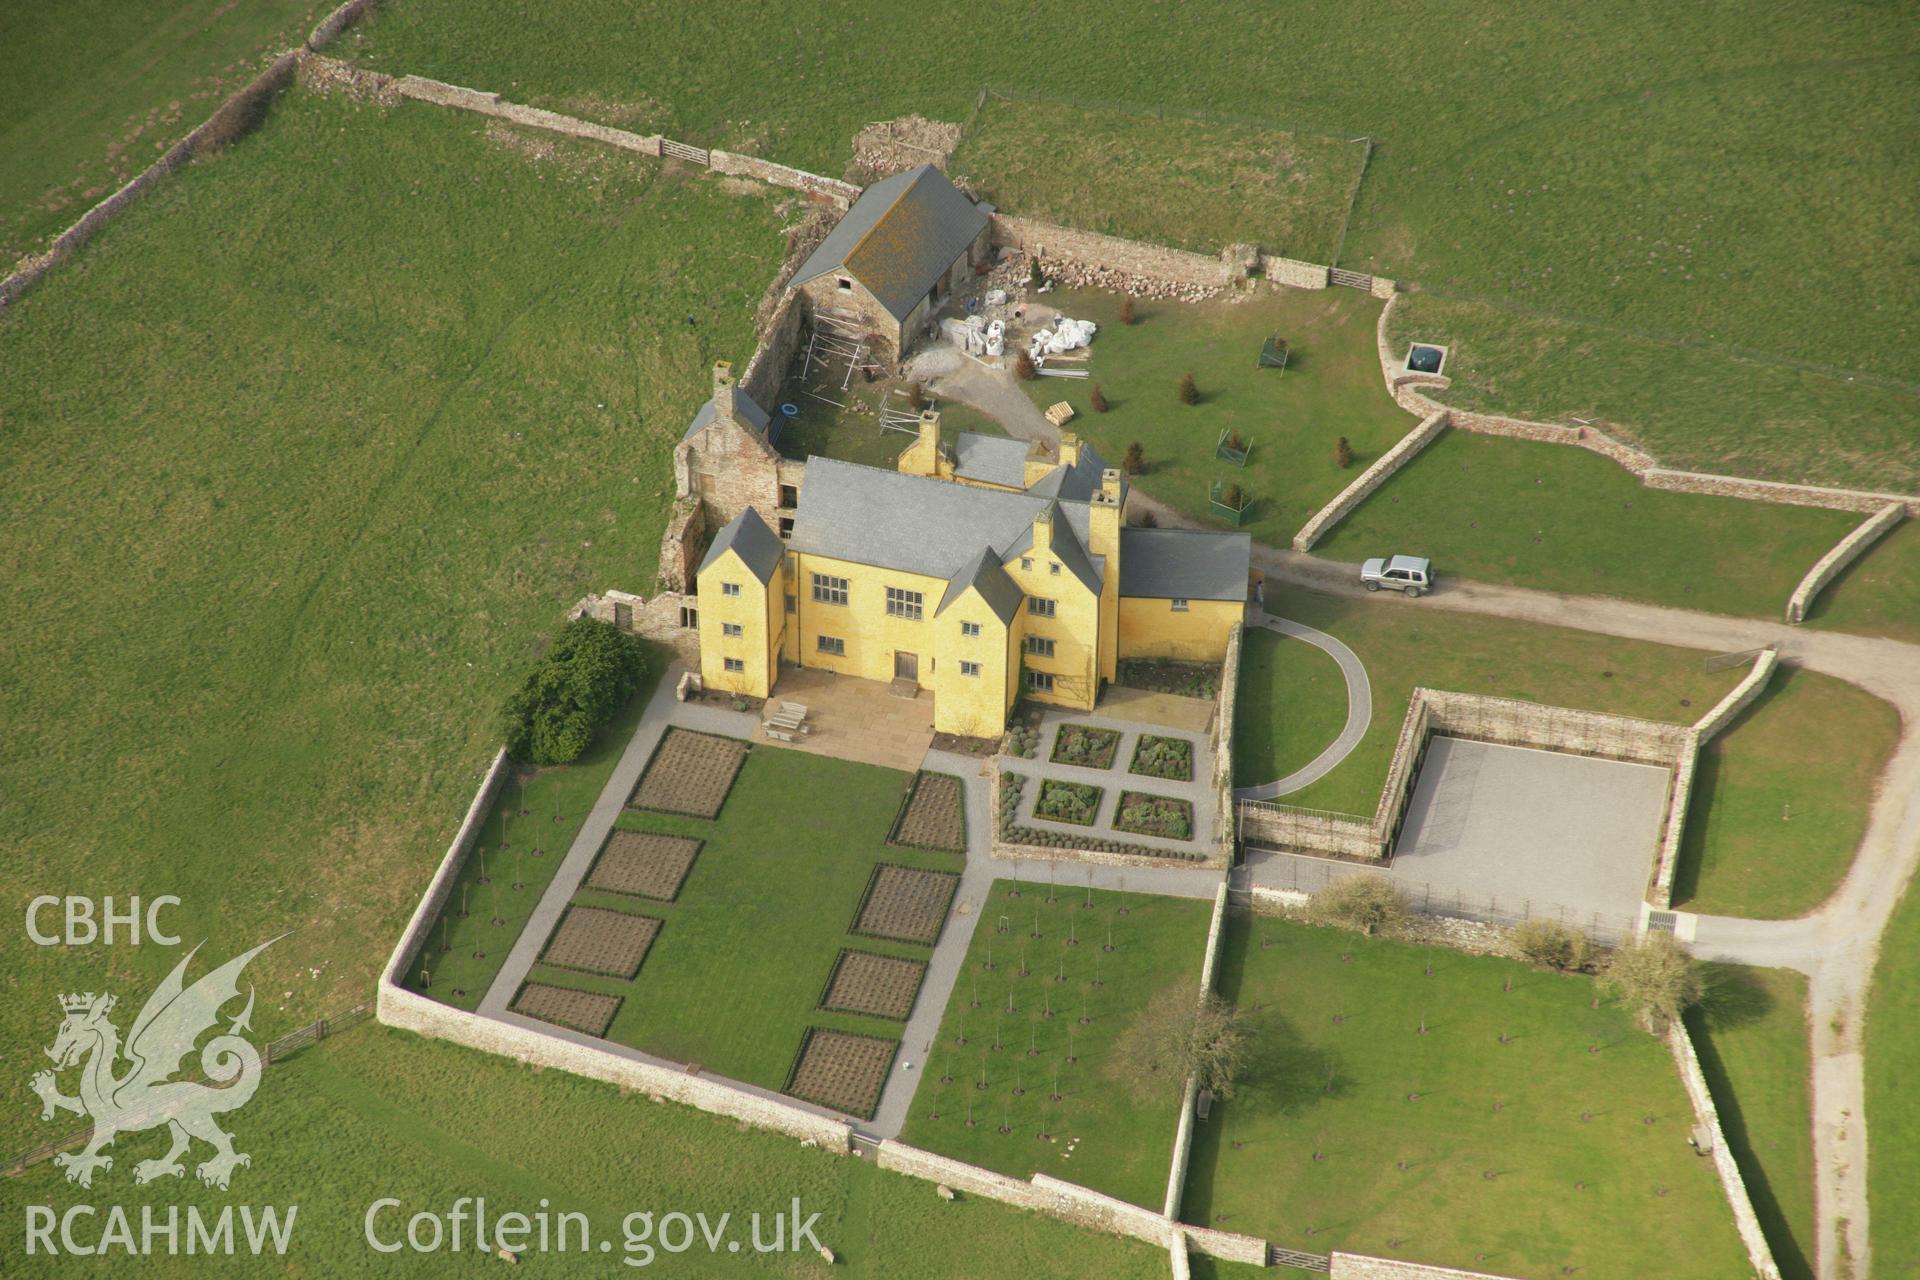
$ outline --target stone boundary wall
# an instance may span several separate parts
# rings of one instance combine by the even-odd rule
[[[1168,1185],[1162,1214],[1169,1220],[1178,1220],[1189,1163],[1198,1094],[1197,1077],[1190,1076],[1185,1084],[1170,1165]],[[1203,957],[1203,968],[1197,998],[1202,1001],[1214,991],[1217,965],[1223,936],[1229,898],[1227,882],[1224,878],[1217,890]]]
[[[1163,1247],[1181,1236],[1179,1227],[1158,1213],[1038,1172],[1024,1181],[887,1138],[876,1145],[877,1167],[951,1187],[959,1191],[1049,1215],[1077,1226],[1125,1236]]]
[[[1397,1261],[1336,1251],[1331,1256],[1331,1280],[1512,1280],[1508,1277],[1435,1265]]]
[[[1815,563],[1792,593],[1786,608],[1786,621],[1795,624],[1803,622],[1816,596],[1877,540],[1892,530],[1908,513],[1901,503],[1893,502],[1887,504],[1848,534]]]
[[[1681,745],[1671,781],[1663,833],[1646,898],[1653,907],[1664,910],[1672,906],[1672,890],[1696,773],[1699,748],[1760,695],[1778,663],[1778,653],[1769,647],[1758,656],[1748,674],[1711,709],[1687,729],[1687,740]]]
[[[1172,1280],[1191,1280],[1192,1266],[1188,1243],[1184,1236],[1177,1235],[1169,1241],[1170,1269]]]
[[[1342,519],[1441,434],[1449,424],[1446,412],[1436,412],[1429,415],[1370,465],[1331,501],[1312,515],[1292,539],[1292,550],[1307,553],[1333,525]]]
[[[851,183],[826,177],[756,157],[714,149],[709,151],[709,167],[717,173],[747,177],[775,186],[797,190],[813,196],[829,200],[844,207],[858,199],[863,189]]]
[[[1330,270],[1328,266],[1264,254],[1260,255],[1259,264],[1264,276],[1275,283],[1288,287],[1315,290],[1328,288],[1330,284]]]
[[[414,75],[398,77],[393,86],[401,97],[457,110],[464,110],[553,133],[595,141],[637,154],[658,158],[662,155],[660,134],[642,135],[545,110],[509,102],[496,93],[472,89]]]
[[[1215,1229],[1188,1225],[1183,1228],[1185,1242],[1210,1257],[1265,1267],[1269,1242],[1263,1239]]]
[[[1231,632],[1224,659],[1213,728],[1215,809],[1214,834],[1217,856],[1223,865],[1231,865],[1235,850],[1235,830],[1232,788],[1233,770],[1233,731],[1237,700],[1237,689],[1245,628],[1244,623],[1236,623]]]
[[[334,40],[376,3],[376,0],[347,0],[317,24],[306,37],[305,48],[309,51],[316,51]]]
[[[297,52],[287,51],[219,106],[208,118],[161,154],[151,165],[92,207],[50,243],[46,250],[22,258],[14,271],[0,282],[0,310],[11,304],[48,273],[89,241],[100,229],[166,177],[203,154],[211,154],[242,129],[251,114],[264,108],[268,100],[293,80],[298,60]]]
[[[1042,257],[1109,272],[1121,278],[1114,286],[1124,288],[1125,279],[1189,288],[1222,289],[1232,283],[1230,267],[1220,258],[1073,229],[996,211],[991,217],[990,239],[994,245],[1012,247]]]
[[[1450,425],[1464,431],[1580,447],[1613,460],[1635,475],[1649,489],[1857,512],[1863,515],[1877,513],[1889,504],[1899,504],[1908,516],[1920,516],[1920,496],[1785,483],[1664,468],[1648,453],[1593,427],[1546,423],[1451,408],[1429,397],[1421,388],[1444,390],[1452,381],[1444,376],[1413,374],[1405,370],[1389,345],[1388,324],[1399,297],[1396,293],[1383,310],[1376,323],[1376,343],[1383,379],[1392,398],[1407,411],[1423,417],[1436,413],[1446,414]]]
[[[1718,1113],[1684,1022],[1675,1022],[1668,1027],[1667,1040],[1694,1111],[1697,1123],[1708,1131],[1712,1147],[1711,1157],[1734,1216],[1737,1229],[1755,1272],[1765,1280],[1780,1280],[1780,1272],[1759,1223],[1741,1172],[1727,1144]]]

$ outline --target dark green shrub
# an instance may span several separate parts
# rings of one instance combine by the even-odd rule
[[[519,689],[507,698],[502,714],[502,726],[509,753],[517,760],[538,765],[565,764],[581,756],[596,733],[640,687],[648,670],[645,650],[637,638],[609,624],[582,617],[564,626],[548,651]]]

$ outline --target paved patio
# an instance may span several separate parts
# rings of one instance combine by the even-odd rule
[[[922,688],[913,699],[895,696],[888,684],[819,670],[782,666],[769,706],[785,701],[807,705],[809,734],[796,734],[790,743],[769,738],[757,717],[752,727],[751,740],[758,745],[779,747],[906,771],[918,770],[933,741],[933,693]]]

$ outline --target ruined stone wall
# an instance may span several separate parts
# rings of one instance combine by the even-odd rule
[[[1447,426],[1447,413],[1438,412],[1428,416],[1365,470],[1328,504],[1312,515],[1292,540],[1293,551],[1308,552],[1332,526],[1342,519],[1441,434]]]
[[[1807,572],[1790,597],[1786,610],[1786,620],[1797,625],[1804,620],[1818,594],[1879,539],[1907,516],[1904,504],[1891,501],[1844,537]]]
[[[822,176],[759,158],[715,149],[709,151],[709,166],[714,172],[751,178],[776,186],[801,191],[811,196],[832,202],[844,208],[858,198],[862,189],[850,183]]]
[[[803,333],[802,308],[796,295],[788,292],[776,306],[758,337],[758,343],[739,379],[739,388],[770,413],[777,413],[779,395],[787,373],[798,351]]]
[[[704,506],[691,497],[676,499],[662,537],[657,572],[658,588],[667,592],[688,593],[693,591],[696,573],[707,542],[708,529],[704,517]]]
[[[151,165],[94,206],[52,241],[47,250],[24,257],[13,272],[0,282],[0,309],[11,304],[44,276],[85,244],[104,226],[163,179],[192,160],[215,151],[244,133],[266,108],[271,98],[295,78],[299,54],[289,50],[221,104],[208,119],[164,151]]]
[[[612,625],[619,625],[623,614],[629,619],[627,628],[631,633],[667,646],[683,664],[694,670],[699,670],[699,638],[697,628],[684,627],[680,621],[683,608],[697,607],[697,598],[690,594],[662,591],[650,599],[618,590],[610,590],[604,593],[588,595],[569,611],[569,618],[587,616]]]
[[[1133,286],[1171,286],[1215,290],[1230,284],[1228,265],[1219,258],[1059,226],[996,211],[991,218],[991,239],[996,246],[1012,247],[1040,257],[1044,262],[1074,264],[1107,275],[1087,282],[1128,291]]]

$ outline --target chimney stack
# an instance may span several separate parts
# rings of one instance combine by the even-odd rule
[[[734,424],[734,384],[731,361],[721,360],[715,362],[713,369],[713,391],[712,402],[714,407],[715,423]]]

